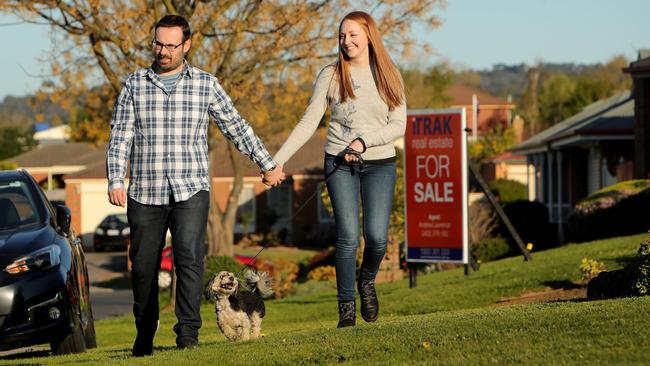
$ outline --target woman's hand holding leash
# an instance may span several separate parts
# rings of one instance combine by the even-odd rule
[[[365,151],[365,145],[362,140],[357,138],[350,143],[344,152],[344,158],[347,163],[353,162],[358,162],[360,159],[360,154]]]
[[[361,159],[361,153],[366,152],[366,146],[361,139],[357,138],[348,145],[343,152],[343,158],[346,162],[351,163],[358,163]]]

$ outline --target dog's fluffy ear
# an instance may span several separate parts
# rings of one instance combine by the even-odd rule
[[[204,290],[204,295],[207,301],[215,301],[216,299],[216,295],[213,290],[212,287],[215,280],[216,280],[217,274],[213,274]]]

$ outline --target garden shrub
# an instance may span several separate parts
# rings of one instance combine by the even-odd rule
[[[594,278],[604,270],[604,264],[596,260],[590,259],[585,257],[581,261],[580,267],[579,267],[581,274],[581,281],[584,285]]]
[[[573,242],[582,242],[634,234],[646,231],[650,228],[650,216],[646,213],[650,204],[650,187],[636,194],[626,196],[622,196],[620,200],[613,203],[606,208],[600,204],[599,209],[582,209],[574,211],[568,218],[567,239]]]
[[[524,243],[532,243],[537,251],[548,249],[558,246],[557,240],[555,235],[556,231],[550,222],[547,207],[543,204],[537,201],[520,200],[518,201],[510,202],[503,205],[503,209],[520,237]],[[519,253],[520,249],[502,220],[498,219],[499,227],[497,230],[497,234],[507,239],[507,240],[514,252]]]
[[[487,238],[471,246],[471,252],[476,261],[485,262],[491,261],[505,257],[512,253],[512,249],[508,243],[503,237],[497,236],[498,237]]]
[[[650,240],[646,239],[640,246],[638,251],[639,259],[639,264],[637,269],[636,267],[636,273],[633,291],[634,291],[639,295],[648,295],[650,291]]]
[[[630,180],[617,183],[606,187],[593,193],[579,202],[575,207],[575,211],[580,214],[588,214],[595,211],[608,208],[625,198],[639,193],[646,189],[650,188],[650,180]]]
[[[511,202],[521,200],[528,200],[528,194],[527,187],[523,184],[519,182],[511,180],[503,179],[498,179],[490,182],[489,187],[491,191],[495,196],[499,197],[500,202],[504,203],[507,202]]]
[[[326,266],[320,266],[315,268],[308,273],[308,279],[316,281],[336,281],[336,274],[335,267],[330,265]]]
[[[638,258],[624,268],[619,270],[607,272],[602,272],[588,283],[587,296],[590,299],[601,299],[622,297],[648,295],[650,283],[650,239],[646,239],[640,246],[638,250]]]
[[[497,219],[492,207],[484,198],[471,204],[469,208],[469,228],[468,232],[469,236],[469,241],[471,245],[475,245],[491,237],[494,230],[497,226]]]

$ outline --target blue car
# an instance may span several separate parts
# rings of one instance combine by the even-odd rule
[[[5,350],[45,343],[49,343],[53,354],[79,353],[96,346],[95,328],[89,293],[89,280],[81,241],[70,227],[70,210],[62,205],[53,206],[38,185],[26,171],[0,171],[0,350]]]

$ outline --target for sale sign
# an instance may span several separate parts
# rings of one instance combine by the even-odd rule
[[[465,115],[464,109],[432,109],[430,110],[412,110],[408,112],[404,146],[404,159],[406,228],[405,232],[406,238],[407,262],[443,262],[468,263],[467,242],[467,183]]]

